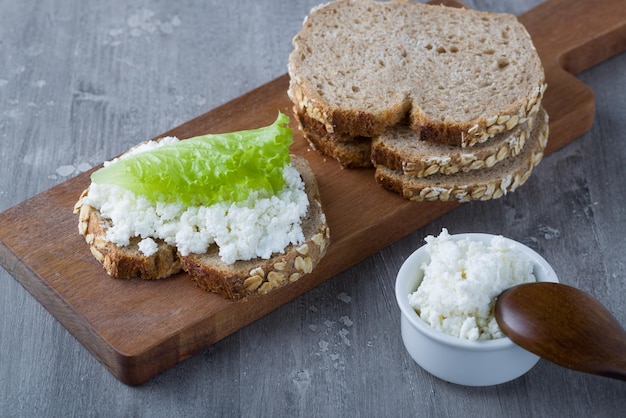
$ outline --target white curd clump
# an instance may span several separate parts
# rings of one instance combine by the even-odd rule
[[[222,262],[229,264],[241,260],[260,258],[269,259],[273,253],[282,253],[289,244],[297,245],[305,241],[300,221],[306,214],[309,202],[299,173],[293,166],[286,166],[283,173],[286,184],[280,192],[273,196],[253,192],[246,201],[235,203],[223,202],[208,206],[185,206],[181,203],[153,202],[120,186],[91,184],[88,193],[82,202],[99,210],[102,217],[111,220],[105,239],[119,246],[128,246],[132,237],[140,237],[139,250],[147,256],[154,254],[157,250],[155,239],[162,239],[168,244],[176,246],[183,257],[192,253],[202,254],[206,252],[210,245],[217,244]],[[158,141],[149,141],[130,150],[122,158],[177,141],[176,137],[169,137]]]
[[[429,236],[425,239],[430,260],[422,265],[423,279],[417,290],[409,295],[409,303],[426,323],[434,328],[456,337],[469,340],[489,340],[503,337],[494,315],[495,299],[503,290],[518,284],[536,281],[531,260],[515,248],[501,236],[494,237],[489,245],[467,239],[454,241],[445,228],[438,237]]]

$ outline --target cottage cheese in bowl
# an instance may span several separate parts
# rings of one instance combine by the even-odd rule
[[[469,340],[486,340],[504,337],[494,317],[495,298],[505,289],[523,283],[536,281],[530,258],[516,249],[512,243],[501,236],[494,236],[489,243],[469,239],[457,240],[453,239],[444,228],[438,237],[430,236],[426,238],[426,251],[431,258],[421,266],[424,274],[420,285],[409,297],[409,302],[424,322],[436,329],[456,337]]]
[[[400,321],[402,339],[407,352],[419,366],[434,376],[452,383],[471,386],[488,386],[510,381],[528,372],[540,358],[518,346],[501,332],[493,316],[496,297],[506,288],[529,281],[558,282],[556,274],[546,260],[533,250],[518,242],[501,236],[477,233],[451,235],[444,229],[438,237],[428,237],[425,245],[419,248],[406,259],[398,273],[395,286],[396,299],[401,312]]]

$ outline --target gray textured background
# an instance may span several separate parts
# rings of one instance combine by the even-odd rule
[[[393,292],[394,276],[402,262],[430,234],[436,234],[445,226],[453,233],[470,231],[500,233],[533,247],[551,263],[562,281],[593,293],[626,325],[625,209],[626,55],[621,55],[579,75],[597,94],[597,118],[591,131],[545,159],[525,186],[498,201],[468,203],[138,388],[129,388],[115,379],[28,293],[5,271],[0,269],[0,416],[504,416],[616,416],[626,409],[626,383],[562,369],[543,360],[521,379],[495,387],[469,388],[442,382],[416,366],[403,348],[399,331],[399,314]],[[0,212],[128,149],[285,73],[291,38],[316,0],[276,1],[186,1],[0,0]],[[465,3],[478,9],[522,13],[537,4],[538,0],[475,1]]]

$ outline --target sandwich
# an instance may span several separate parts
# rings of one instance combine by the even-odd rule
[[[289,154],[289,147],[293,140],[286,115],[280,113],[273,124],[263,128],[218,135],[205,135],[184,140],[168,137],[142,143],[109,162],[91,175],[91,184],[81,195],[73,210],[79,215],[78,231],[84,237],[93,255],[111,277],[122,279],[139,278],[150,280],[162,279],[185,270],[200,288],[236,300],[265,293],[293,282],[310,273],[325,254],[330,238],[315,176],[306,159]]]

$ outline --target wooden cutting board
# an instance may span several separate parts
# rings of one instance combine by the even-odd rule
[[[240,302],[229,301],[197,289],[184,273],[155,283],[138,280],[121,281],[109,278],[90,253],[83,239],[77,232],[77,216],[72,213],[73,206],[83,189],[89,185],[89,173],[83,173],[0,214],[0,263],[119,380],[130,385],[140,384],[284,304],[456,207],[455,203],[412,203],[382,189],[374,183],[373,170],[341,170],[337,163],[311,152],[294,124],[295,141],[293,152],[308,159],[316,173],[332,236],[332,243],[325,258],[310,276],[266,295]],[[626,11],[622,0],[549,0],[519,18],[527,27],[543,60],[549,87],[543,104],[551,116],[548,154],[589,130],[594,118],[594,93],[568,72],[577,73],[626,49]],[[209,132],[224,132],[263,126],[274,121],[278,109],[291,115],[291,105],[286,94],[289,78],[285,75],[164,134],[185,138]]]

